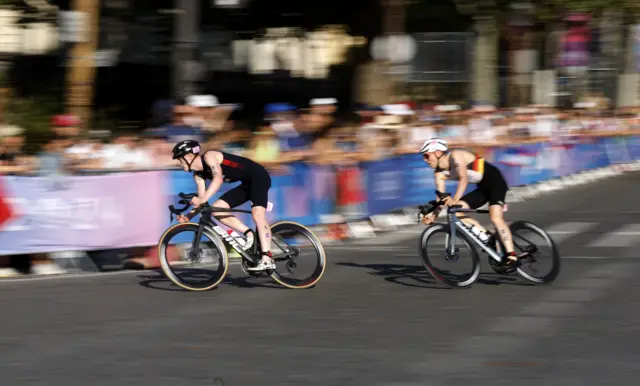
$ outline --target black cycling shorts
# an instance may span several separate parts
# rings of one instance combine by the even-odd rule
[[[478,188],[464,195],[460,200],[467,203],[471,209],[476,209],[482,206],[488,202],[489,206],[496,205],[504,206],[506,201],[506,195],[508,190],[508,186],[502,174],[498,168],[486,162],[483,178],[477,185]]]
[[[252,201],[252,207],[260,206],[266,208],[268,204],[268,192],[271,186],[271,179],[267,171],[264,168],[263,170],[255,171],[251,174],[250,181],[243,181],[242,184],[224,193],[219,199],[225,202],[232,208],[238,207],[248,201]]]

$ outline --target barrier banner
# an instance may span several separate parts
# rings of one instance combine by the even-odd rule
[[[365,172],[366,178],[367,195],[368,199],[367,204],[367,211],[369,215],[374,215],[384,213],[398,208],[403,206],[404,190],[404,177],[401,166],[403,163],[403,158],[392,158],[379,161],[362,163],[362,168]]]
[[[271,222],[286,220],[298,222],[305,225],[309,225],[321,222],[320,215],[334,213],[335,205],[333,198],[335,194],[335,176],[331,168],[316,167],[301,163],[288,164],[288,173],[271,179],[275,181],[273,189],[279,199],[274,208],[274,216]]]
[[[348,221],[357,220],[367,216],[367,201],[365,181],[365,176],[360,167],[355,165],[340,165],[336,167],[336,210]]]
[[[603,157],[607,160],[609,164],[617,164],[630,162],[634,160],[632,147],[633,141],[632,143],[633,138],[621,137],[609,137],[600,139],[602,151],[601,152]]]
[[[2,183],[2,179],[0,179],[0,231],[3,225],[10,220],[14,215],[14,214],[9,202],[7,200],[7,196],[4,188]]]
[[[495,164],[501,171],[509,186],[517,186],[529,184],[537,181],[540,175],[543,171],[544,164],[540,162],[539,154],[541,149],[535,144],[528,144],[524,145],[514,145],[503,148],[496,151],[496,159]],[[548,157],[558,156],[556,154],[547,154]]]
[[[509,186],[517,186],[533,184],[538,182],[562,177],[582,171],[608,166],[610,162],[603,140],[595,138],[587,138],[569,143],[543,143],[516,145],[507,146],[501,149],[496,149],[496,165],[502,172]],[[617,149],[616,154],[626,154],[626,149]]]
[[[305,180],[307,189],[310,189],[312,193],[310,200],[311,213],[310,222],[304,222],[304,225],[310,225],[314,223],[318,224],[332,222],[326,217],[336,213],[336,194],[337,190],[336,179],[336,173],[332,166],[309,165],[305,165],[307,169],[303,172],[307,173],[307,177]]]
[[[424,162],[422,155],[417,154],[415,155],[406,155],[401,157],[403,166],[404,182],[403,190],[404,190],[402,206],[407,206],[423,204],[435,198],[435,186],[433,170]]]
[[[166,190],[165,171],[155,171],[94,176],[76,176],[52,179],[45,177],[8,177],[4,179],[7,197],[17,214],[0,233],[0,254],[11,254],[119,248],[154,245],[167,224],[168,216],[164,194]]]
[[[435,189],[434,172],[424,161],[422,156],[410,154],[384,160],[364,163],[362,168],[366,171],[367,181],[367,202],[369,215],[375,215],[415,205],[423,204],[435,199]],[[458,185],[458,181],[445,181],[445,191],[453,195]],[[469,184],[464,193],[468,193],[476,188],[476,184]]]

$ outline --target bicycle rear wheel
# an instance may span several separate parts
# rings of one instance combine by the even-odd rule
[[[481,266],[479,257],[476,250],[463,233],[457,233],[455,237],[463,243],[460,244],[469,250],[471,267],[465,270],[467,273],[459,275],[455,275],[448,269],[439,269],[434,264],[435,258],[439,256],[444,258],[449,264],[451,268],[459,262],[459,246],[456,244],[456,251],[453,257],[448,256],[446,251],[450,235],[448,227],[442,224],[438,224],[429,227],[424,230],[421,236],[419,245],[422,262],[425,267],[432,277],[442,284],[452,288],[461,288],[470,286],[476,281],[480,273]],[[428,249],[430,240],[433,245],[437,243],[443,244],[441,240],[434,240],[437,236],[441,236],[445,236],[444,248],[440,248],[440,252],[434,253],[430,253]]]
[[[161,237],[158,244],[158,256],[163,272],[175,285],[190,291],[203,291],[210,290],[218,286],[225,278],[228,268],[228,258],[226,249],[221,239],[206,227],[203,231],[197,252],[193,247],[199,225],[194,223],[181,223],[168,228]],[[171,244],[181,246],[184,253],[169,257],[168,248]],[[202,266],[206,263],[218,264],[216,269],[206,269]]]
[[[293,289],[305,289],[314,286],[323,276],[326,266],[326,255],[321,242],[318,238],[312,231],[300,224],[293,222],[283,221],[275,224],[271,225],[272,249],[273,258],[276,264],[276,270],[270,272],[270,275],[273,280],[285,287]],[[300,264],[308,262],[312,266],[310,274],[304,275],[300,278],[294,277],[294,271]],[[307,257],[301,258],[302,253]]]
[[[553,282],[557,277],[560,271],[560,258],[559,253],[555,244],[549,235],[540,227],[532,223],[523,221],[517,221],[510,225],[513,239],[515,252],[519,254],[524,252],[528,253],[528,256],[522,257],[520,266],[515,270],[520,277],[535,284],[548,284]],[[539,263],[543,248],[548,251],[548,257],[544,260],[549,262],[551,266],[547,274],[540,274],[538,269],[534,268],[532,264]],[[525,236],[529,232],[542,242],[534,242],[532,236]]]

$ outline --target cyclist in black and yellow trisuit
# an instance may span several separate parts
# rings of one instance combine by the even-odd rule
[[[476,209],[489,202],[489,214],[491,221],[500,235],[509,260],[504,260],[510,264],[516,262],[518,258],[515,254],[511,231],[505,222],[503,215],[503,208],[508,189],[508,185],[499,169],[482,158],[469,151],[460,149],[449,150],[445,139],[433,138],[423,144],[420,151],[426,163],[434,169],[435,184],[438,191],[445,192],[445,180],[455,180],[459,181],[455,194],[444,199],[447,206],[458,205],[468,209]],[[460,219],[468,224],[477,226],[480,230],[487,231],[477,221],[460,213]],[[424,217],[423,222],[428,225],[433,222],[437,214],[433,213]],[[477,189],[463,196],[469,183],[477,184]],[[438,196],[436,200],[441,200]]]

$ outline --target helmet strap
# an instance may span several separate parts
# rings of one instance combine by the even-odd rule
[[[182,158],[188,166],[188,171],[191,172],[191,166],[192,164],[199,155],[195,155],[194,153],[194,157],[191,162],[187,161],[185,157],[186,156],[182,156]]]
[[[442,153],[440,157],[436,156],[437,160],[436,168],[437,166],[439,169],[439,163],[441,158],[448,154],[448,150],[446,151],[444,151],[443,154]]]

